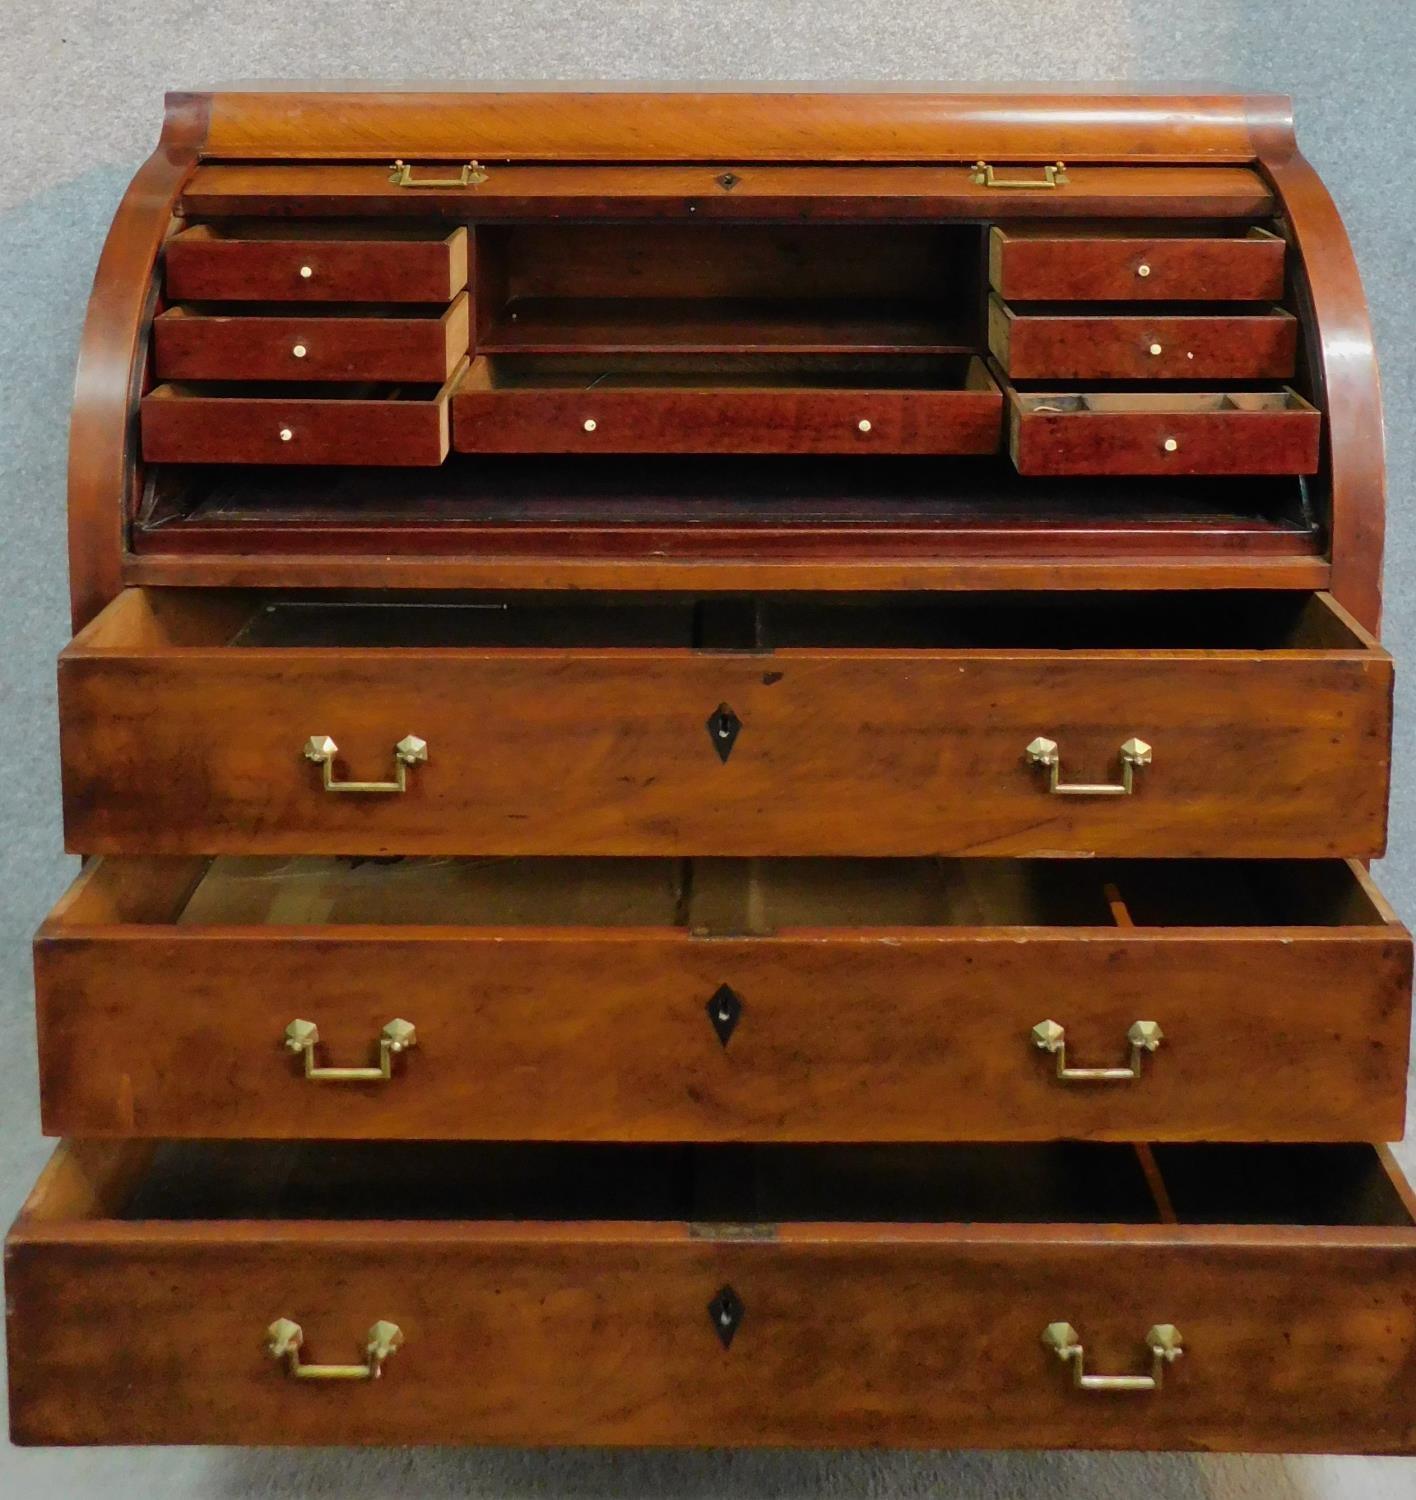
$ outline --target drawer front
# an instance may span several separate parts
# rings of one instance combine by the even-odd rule
[[[1018,234],[995,227],[990,236],[990,284],[1001,296],[1016,301],[1267,301],[1283,297],[1285,242],[1265,230],[1251,230],[1246,237],[1128,236],[1075,233]]]
[[[451,301],[468,283],[468,254],[466,230],[459,228],[443,239],[293,238],[241,239],[200,226],[174,236],[165,247],[165,290],[170,301],[372,302],[443,303]]]
[[[365,381],[409,381],[442,384],[453,372],[468,350],[468,308],[464,294],[442,318],[358,317],[250,317],[194,313],[186,309],[171,309],[154,319],[154,364],[157,377],[168,380]]]
[[[1281,310],[1246,316],[1090,316],[1083,314],[1037,314],[1016,311],[995,299],[990,310],[990,347],[1005,371],[1016,378],[1071,380],[1286,379],[1294,373],[1297,345],[1297,320]]]
[[[446,456],[449,448],[447,402],[443,393],[424,399],[325,399],[295,395],[283,398],[191,394],[172,386],[160,386],[141,401],[142,453],[147,462],[300,465],[437,466]]]
[[[247,928],[53,920],[35,947],[44,1127],[49,1134],[101,1137],[475,1139],[617,1141],[1388,1139],[1402,1135],[1409,1017],[1410,943],[1401,927],[1137,930],[978,927],[954,930],[826,928],[798,935],[728,938],[586,928],[337,927]],[[82,876],[94,894],[181,878],[120,863]],[[416,1028],[415,1044],[386,1061],[380,1043],[394,1020]],[[318,1028],[310,1062],[289,1047],[289,1027],[302,1020]],[[1064,1028],[1064,1053],[1041,1051],[1034,1028],[1051,1021]],[[1137,1051],[1130,1036],[1138,1020],[1161,1028],[1155,1052]],[[306,1075],[310,1067],[367,1069],[364,1079]],[[1074,1069],[1112,1068],[1111,1078],[1076,1077]],[[1250,1062],[1243,1090],[1234,1089],[1234,1066]]]
[[[1317,471],[1322,418],[1317,411],[1307,407],[1269,410],[1117,409],[1081,411],[1030,409],[1014,397],[1010,418],[1010,447],[1017,470],[1024,475],[1108,474],[1147,475],[1311,474]]]
[[[6,1259],[12,1438],[20,1443],[412,1444],[985,1447],[1411,1452],[1416,1442],[1416,1410],[1408,1375],[1416,1350],[1416,1241],[1411,1230],[950,1224],[792,1224],[735,1230],[677,1223],[221,1222],[44,1223],[12,1232]],[[391,1324],[399,1336],[373,1380],[295,1379],[279,1319],[297,1326],[304,1365],[363,1363],[370,1325]],[[1161,1376],[1158,1390],[1081,1389],[1043,1333],[1070,1324],[1088,1376]],[[1151,1357],[1146,1338],[1160,1324],[1182,1352],[1170,1363]]]
[[[243,853],[926,854],[1377,855],[1384,842],[1390,727],[1391,665],[1383,653],[1157,654],[787,651],[766,655],[646,651],[270,651],[238,648],[125,657],[67,652],[59,672],[67,846],[82,853]],[[1049,767],[1028,752],[1040,738],[1058,744],[1059,780],[1123,784],[1130,741],[1151,745],[1153,762],[1133,769],[1131,795],[1052,793]],[[404,789],[348,796],[323,787],[326,772],[335,781],[402,783]],[[402,767],[395,747],[410,736],[424,741],[426,758]],[[339,747],[325,766],[306,758],[310,740]]]

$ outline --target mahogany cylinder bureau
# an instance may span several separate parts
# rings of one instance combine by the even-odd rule
[[[781,90],[232,92],[171,95],[159,148],[134,179],[101,257],[79,363],[69,487],[75,637],[59,660],[65,831],[86,866],[35,940],[43,1126],[63,1141],[8,1238],[6,1265],[12,1436],[21,1443],[896,1445],[1416,1452],[1416,1200],[1383,1144],[1403,1134],[1412,941],[1365,871],[1386,842],[1393,665],[1377,640],[1384,480],[1377,378],[1359,280],[1341,223],[1278,98]]]

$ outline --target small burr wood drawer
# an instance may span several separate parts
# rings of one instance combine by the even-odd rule
[[[762,1147],[190,1143],[156,1147],[85,1142],[59,1148],[10,1233],[6,1254],[11,1434],[20,1443],[412,1444],[988,1447],[1410,1452],[1416,1447],[1416,1235],[1410,1191],[1387,1152],[1366,1145]]]
[[[175,306],[156,317],[153,325],[155,374],[162,380],[353,381],[411,381],[441,385],[468,353],[469,328],[467,295],[463,292],[445,309],[401,309],[380,313],[344,309],[339,317],[319,308],[307,315],[264,309],[257,314]]]
[[[168,239],[164,253],[165,292],[169,301],[448,303],[468,284],[468,238],[466,229],[382,224],[305,224],[268,221],[194,226]]]
[[[438,466],[449,452],[448,400],[462,366],[443,383],[353,385],[297,382],[265,385],[233,381],[162,384],[146,395],[141,404],[143,458],[154,463],[206,464]]]
[[[294,859],[107,858],[91,864],[39,933],[35,953],[44,1126],[50,1134],[87,1137],[480,1139],[614,1141],[885,1141],[1098,1139],[1381,1140],[1402,1135],[1410,996],[1410,939],[1357,865],[1340,862],[917,860]]]
[[[991,351],[1005,372],[1017,379],[1078,380],[1232,380],[1283,379],[1294,375],[1298,321],[1281,308],[1202,314],[1182,312],[1102,312],[1056,305],[1014,307],[994,295],[990,302],[989,333]]]
[[[603,453],[981,454],[998,452],[1002,439],[1002,396],[980,359],[961,356],[859,356],[845,361],[814,356],[689,358],[624,356],[616,359],[495,355],[474,358],[452,401],[454,450],[486,453]]]
[[[1019,473],[1026,475],[1151,475],[1312,474],[1318,469],[1321,414],[1291,388],[1275,392],[1021,392],[1009,389],[1010,450]]]
[[[124,591],[61,655],[59,692],[67,845],[79,853],[1027,855],[1063,852],[1145,856],[1368,857],[1383,850],[1390,750],[1391,660],[1327,595],[1264,593],[1008,596],[874,605],[869,601],[694,600],[383,602],[156,589]]]
[[[1277,235],[1260,227],[1194,234],[1167,230],[1157,234],[1124,227],[1043,224],[991,229],[989,248],[989,280],[994,290],[1011,301],[1130,301],[1262,302],[1283,297],[1286,243]]]

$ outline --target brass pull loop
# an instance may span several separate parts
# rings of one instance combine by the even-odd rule
[[[1153,1325],[1144,1337],[1151,1354],[1151,1373],[1147,1375],[1087,1375],[1084,1368],[1084,1347],[1075,1328],[1067,1322],[1055,1322],[1047,1326],[1042,1335],[1043,1343],[1055,1352],[1063,1362],[1072,1364],[1073,1385],[1080,1390],[1111,1392],[1155,1392],[1161,1388],[1164,1369],[1183,1354],[1183,1341],[1179,1329],[1173,1324]]]
[[[452,188],[476,186],[487,180],[487,174],[474,159],[461,167],[458,176],[451,178],[430,178],[414,179],[412,166],[398,158],[391,166],[389,180],[394,185],[401,188]]]
[[[973,165],[970,174],[971,180],[976,184],[991,189],[1046,190],[1065,186],[1069,180],[1063,161],[1041,166],[1043,175],[1041,179],[1019,178],[998,178],[995,167],[981,159]]]
[[[281,1317],[267,1328],[267,1349],[271,1356],[284,1364],[288,1376],[299,1379],[346,1381],[366,1381],[380,1378],[385,1360],[403,1344],[403,1333],[397,1325],[387,1321],[376,1322],[367,1332],[365,1344],[365,1361],[359,1364],[333,1365],[307,1364],[301,1362],[300,1352],[303,1341],[303,1331],[298,1323]]]
[[[1055,1057],[1057,1078],[1064,1082],[1127,1082],[1141,1078],[1143,1054],[1156,1052],[1164,1037],[1158,1023],[1148,1020],[1139,1020],[1133,1023],[1125,1035],[1130,1049],[1128,1066],[1101,1068],[1069,1067],[1066,1061],[1065,1028],[1054,1020],[1046,1019],[1034,1026],[1031,1033],[1034,1046]]]
[[[1029,763],[1041,766],[1049,771],[1048,790],[1050,794],[1081,796],[1132,796],[1135,769],[1152,763],[1153,752],[1150,744],[1136,737],[1129,738],[1120,746],[1121,778],[1120,783],[1061,783],[1060,751],[1057,741],[1040,735],[1028,744],[1024,753]]]
[[[319,1042],[319,1032],[314,1022],[296,1018],[287,1027],[283,1036],[288,1051],[303,1055],[305,1079],[324,1082],[374,1082],[392,1080],[393,1057],[417,1045],[416,1027],[406,1020],[396,1019],[384,1026],[379,1039],[379,1062],[376,1066],[358,1067],[319,1067],[315,1065],[314,1051]]]
[[[306,759],[322,767],[322,786],[326,792],[372,794],[407,792],[407,768],[428,761],[428,747],[425,740],[410,734],[394,745],[395,771],[394,780],[381,782],[339,781],[334,778],[334,762],[339,748],[329,736],[315,734],[307,740],[303,753]]]

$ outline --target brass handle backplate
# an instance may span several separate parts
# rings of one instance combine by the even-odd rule
[[[1157,1050],[1164,1038],[1158,1023],[1148,1020],[1136,1020],[1125,1034],[1130,1049],[1128,1065],[1118,1067],[1068,1067],[1066,1060],[1066,1043],[1065,1028],[1054,1020],[1046,1019],[1034,1026],[1031,1034],[1034,1045],[1055,1057],[1056,1077],[1063,1082],[1125,1082],[1138,1080],[1141,1076],[1143,1055]]]
[[[391,166],[389,180],[392,184],[401,188],[454,188],[476,186],[487,180],[487,174],[476,160],[472,160],[461,167],[457,176],[450,178],[413,178],[413,166],[398,158]]]
[[[1152,745],[1136,737],[1128,738],[1120,747],[1121,779],[1118,783],[1061,783],[1060,745],[1054,739],[1039,735],[1027,745],[1024,752],[1028,763],[1041,766],[1049,772],[1048,790],[1051,794],[1081,796],[1128,796],[1133,794],[1135,769],[1151,764],[1153,756]]]
[[[416,1046],[417,1039],[415,1026],[406,1020],[396,1019],[385,1024],[379,1039],[379,1061],[377,1065],[362,1067],[320,1067],[315,1065],[315,1048],[320,1040],[316,1023],[296,1018],[287,1027],[284,1034],[285,1045],[290,1051],[303,1056],[304,1076],[309,1080],[325,1082],[366,1082],[389,1081],[392,1077],[393,1057]]]
[[[284,1364],[288,1375],[298,1379],[344,1381],[366,1381],[380,1378],[385,1360],[403,1344],[403,1333],[397,1325],[387,1321],[376,1322],[367,1332],[364,1349],[364,1362],[356,1364],[328,1365],[302,1363],[300,1353],[303,1342],[302,1326],[282,1317],[267,1328],[267,1349],[271,1356]]]
[[[328,792],[369,794],[404,793],[407,789],[407,772],[409,767],[428,761],[428,747],[426,741],[410,733],[394,746],[394,777],[391,781],[373,782],[335,780],[334,765],[338,750],[337,744],[328,735],[313,735],[306,742],[303,752],[305,758],[321,767],[323,789]]]
[[[1063,161],[1042,165],[1042,178],[998,178],[995,167],[983,160],[978,160],[970,171],[971,180],[976,184],[987,188],[1024,190],[1055,189],[1066,185],[1069,179]]]
[[[1043,1343],[1055,1352],[1064,1363],[1070,1363],[1075,1387],[1082,1390],[1108,1392],[1147,1392],[1160,1390],[1164,1368],[1183,1354],[1183,1341],[1179,1329],[1172,1324],[1156,1324],[1148,1330],[1144,1340],[1151,1354],[1151,1373],[1147,1375],[1089,1375],[1084,1369],[1084,1347],[1075,1328],[1065,1321],[1048,1324],[1042,1335]]]

